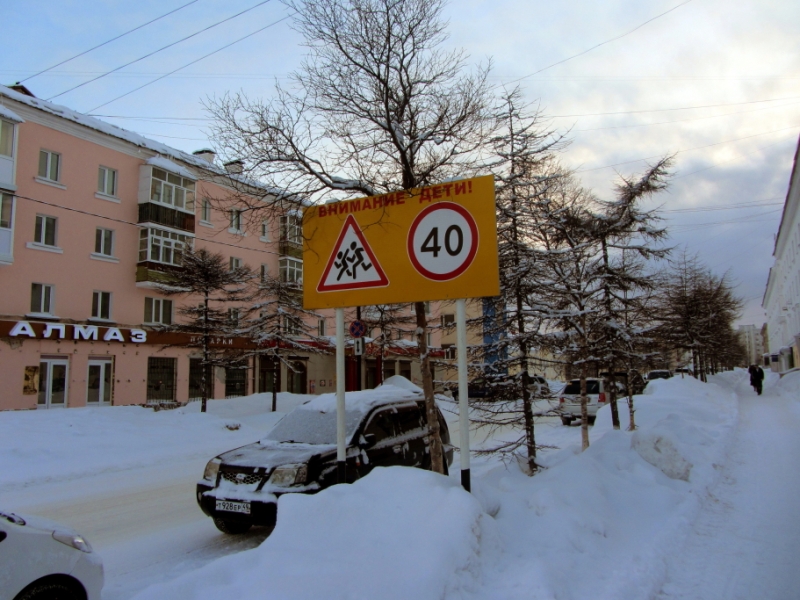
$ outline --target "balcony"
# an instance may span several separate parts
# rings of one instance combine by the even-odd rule
[[[153,262],[151,261],[137,263],[136,276],[136,283],[137,287],[153,288],[161,284],[168,284],[170,280],[170,274],[181,269],[182,267]]]
[[[156,224],[192,233],[195,231],[195,215],[170,208],[161,204],[149,202],[139,204],[139,212],[138,223],[149,223]]]
[[[302,243],[300,242],[291,241],[282,236],[279,241],[279,253],[281,257],[286,256],[298,259],[302,259],[303,251]]]

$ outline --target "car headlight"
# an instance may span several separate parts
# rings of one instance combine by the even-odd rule
[[[276,468],[272,473],[269,480],[270,483],[277,486],[289,486],[304,483],[307,477],[307,467],[304,463],[297,465],[287,465]]]
[[[204,470],[203,479],[211,481],[215,481],[217,477],[219,470],[221,462],[222,462],[220,458],[214,458],[208,462]]]
[[[88,541],[81,536],[74,533],[57,530],[53,532],[52,537],[57,541],[71,547],[86,553],[91,553],[92,549]]]

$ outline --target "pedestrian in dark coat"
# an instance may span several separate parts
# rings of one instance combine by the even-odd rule
[[[758,395],[761,395],[763,382],[765,376],[764,372],[760,366],[756,365],[751,365],[748,370],[750,377],[750,384],[754,389]]]

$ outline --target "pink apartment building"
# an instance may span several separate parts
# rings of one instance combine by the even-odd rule
[[[131,132],[29,95],[25,89],[0,87],[0,390],[0,410],[184,402],[198,396],[201,370],[196,348],[165,347],[156,327],[174,321],[178,304],[191,299],[163,296],[155,285],[163,272],[180,267],[176,253],[182,246],[205,247],[257,271],[265,269],[289,281],[302,282],[300,217],[292,213],[262,222],[256,231],[246,230],[237,210],[216,211],[208,199],[232,196],[231,174],[215,164],[211,150],[188,154]],[[277,383],[279,390],[306,394],[333,391],[336,364],[331,356],[299,352],[290,356],[294,369],[281,365]],[[213,398],[222,398],[272,390],[273,364],[257,356],[243,369],[215,369]],[[383,359],[363,358],[362,386],[396,373],[420,381],[419,368],[412,352],[391,353]],[[316,323],[320,335],[334,335],[332,314]],[[397,332],[411,346],[412,333]],[[429,336],[430,342],[438,341],[438,333]]]

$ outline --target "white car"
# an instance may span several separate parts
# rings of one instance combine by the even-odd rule
[[[85,539],[72,529],[42,518],[0,511],[0,597],[4,600],[100,600],[103,583],[103,572],[102,561]]]
[[[582,420],[580,397],[581,392],[579,379],[572,379],[560,393],[558,412],[564,425],[570,425],[572,420]],[[604,379],[596,378],[586,378],[587,411],[588,421],[590,425],[594,423],[598,410],[610,399],[607,394],[609,382]],[[616,382],[617,392],[618,397],[625,393],[625,388],[620,382]]]

